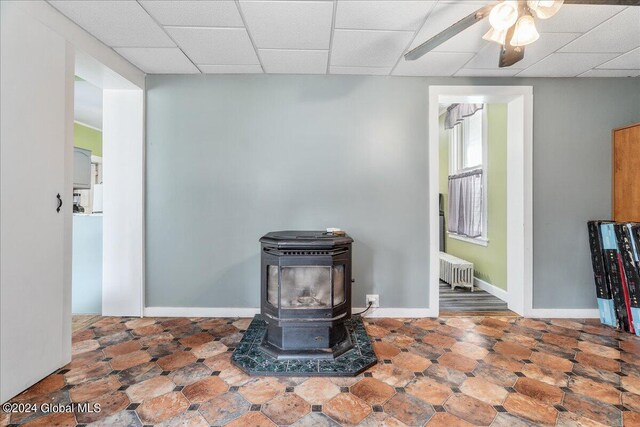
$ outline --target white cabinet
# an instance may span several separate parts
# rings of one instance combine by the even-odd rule
[[[90,150],[74,147],[74,164],[73,187],[75,189],[91,189],[91,152]]]

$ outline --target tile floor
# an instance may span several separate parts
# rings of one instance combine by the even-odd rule
[[[92,325],[94,323],[101,319],[101,315],[99,315],[74,314],[72,317],[72,333],[80,330],[85,329]]]
[[[14,399],[21,402],[100,402],[100,413],[12,414],[0,413],[0,425],[61,426],[81,424],[109,426],[184,425],[272,426],[277,425],[314,426],[358,425],[363,426],[391,426],[414,425],[445,426],[488,425],[499,427],[540,425],[595,426],[640,425],[640,339],[599,325],[597,320],[541,320],[501,317],[455,317],[439,319],[366,319],[380,363],[356,378],[295,378],[249,377],[230,364],[231,349],[237,344],[250,319],[122,318],[102,318],[87,329],[74,332],[72,362]]]

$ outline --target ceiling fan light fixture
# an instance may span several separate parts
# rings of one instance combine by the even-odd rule
[[[494,6],[489,15],[489,20],[492,27],[498,31],[510,28],[518,20],[518,2],[513,0],[507,0],[509,1],[504,1]]]
[[[513,36],[510,41],[511,46],[525,46],[534,42],[539,39],[539,34],[535,26],[534,18],[530,15],[524,15],[518,19]]]
[[[508,29],[502,30],[497,30],[491,27],[487,33],[482,37],[485,40],[494,42],[500,45],[504,45],[506,42],[506,38]]]
[[[547,19],[555,15],[563,4],[564,0],[528,0],[527,5],[536,15],[539,19]]]

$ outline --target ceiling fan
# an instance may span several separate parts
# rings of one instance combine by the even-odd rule
[[[500,44],[499,67],[510,67],[524,58],[525,46],[536,41],[539,37],[534,18],[547,19],[555,15],[563,4],[609,5],[640,6],[640,0],[518,0],[508,0],[506,1],[495,1],[487,4],[405,54],[404,58],[409,61],[418,59],[428,52],[485,18],[489,17],[491,28],[482,38]]]

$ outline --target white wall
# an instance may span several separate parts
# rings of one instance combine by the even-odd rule
[[[144,149],[144,98],[142,90],[105,90],[103,96],[103,225],[103,291],[102,314],[106,316],[142,316],[144,272]]]

